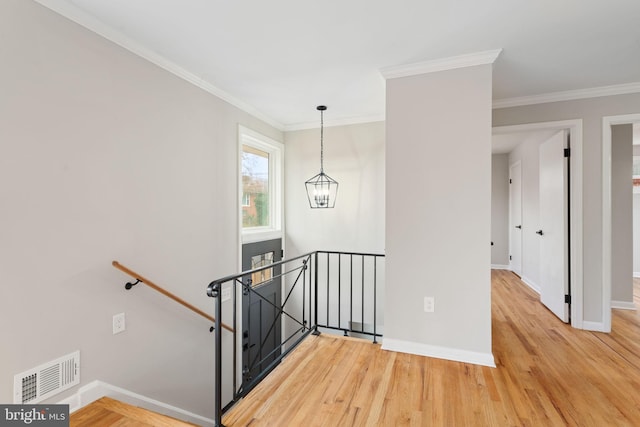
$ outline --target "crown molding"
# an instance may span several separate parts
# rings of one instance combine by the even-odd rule
[[[34,0],[39,4],[116,44],[161,68],[213,95],[243,111],[259,119],[281,131],[285,128],[283,124],[266,115],[247,103],[218,88],[209,82],[179,66],[158,53],[146,48],[125,35],[100,21],[76,7],[62,0]]]
[[[555,92],[537,95],[499,99],[493,100],[493,109],[507,108],[512,107],[574,100],[627,94],[636,93],[640,93],[640,82],[634,82],[625,84],[598,87],[583,89]]]
[[[385,122],[385,114],[378,115],[364,116],[348,118],[329,120],[325,119],[324,124],[325,128],[329,127],[344,126],[359,124],[378,122]],[[302,130],[315,129],[319,128],[319,122],[314,121],[312,122],[305,122],[286,125],[283,130],[285,132]]]
[[[318,122],[297,123],[286,125],[277,121],[245,102],[222,90],[157,53],[137,43],[128,37],[67,2],[62,0],[33,0],[39,4],[93,32],[144,59],[226,102],[235,107],[259,119],[281,131],[291,131],[318,128]],[[640,93],[640,81],[632,83],[550,93],[520,97],[497,99],[493,101],[493,109],[497,109],[538,104],[635,93]],[[382,68],[380,72],[385,79],[390,79],[466,67],[493,63],[503,50],[501,49],[487,51],[398,66]],[[384,114],[378,115],[341,119],[325,122],[326,127],[385,121]]]
[[[502,51],[502,49],[496,49],[469,54],[450,57],[404,65],[388,67],[380,69],[380,72],[385,79],[391,79],[448,70],[473,66],[491,64],[495,61]]]

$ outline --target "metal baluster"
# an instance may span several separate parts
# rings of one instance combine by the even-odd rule
[[[215,344],[216,348],[215,375],[216,380],[215,389],[216,396],[215,401],[215,406],[214,410],[215,414],[215,427],[224,427],[221,420],[222,418],[222,329],[219,324],[215,329]],[[216,298],[216,306],[215,310],[216,314],[216,319],[221,323],[222,315],[222,308],[221,287],[220,283],[216,283],[213,288],[213,292],[212,296]]]
[[[305,309],[306,287],[306,275],[305,273],[307,268],[307,264],[308,260],[306,258],[304,261],[303,259],[304,268],[305,272],[303,272],[302,281],[303,279],[302,290],[303,295],[302,300],[302,315],[303,325],[307,325],[305,313]],[[303,332],[305,332],[304,330],[303,328]]]
[[[350,321],[349,328],[352,332],[353,330],[353,254],[350,254]]]
[[[364,255],[362,255],[361,278],[362,287],[361,312],[361,332],[364,332],[364,315],[365,309],[364,290],[365,285],[364,280],[364,272],[365,260]]]
[[[376,344],[377,342],[376,332],[377,320],[376,312],[377,304],[377,256],[373,256],[374,264],[373,270],[374,280],[373,279],[374,286],[374,297],[373,302],[374,306],[373,313],[373,343]]]
[[[329,283],[330,279],[330,255],[328,251],[327,254],[327,275],[326,279],[327,297],[327,311],[326,322],[325,324],[328,328],[330,325],[329,315],[330,309],[329,311],[330,301]]]
[[[315,326],[314,335],[319,335],[320,333],[318,329],[318,272],[319,268],[318,263],[318,252],[315,252],[314,256],[315,258],[315,282],[314,286],[315,290],[314,294],[314,310]]]
[[[341,328],[341,254],[338,254],[338,328]],[[345,329],[344,334],[347,337],[347,333]]]

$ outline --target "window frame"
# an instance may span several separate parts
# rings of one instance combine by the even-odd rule
[[[240,234],[242,243],[248,243],[283,237],[283,210],[284,188],[283,184],[284,164],[284,144],[281,143],[239,124],[238,133],[238,200],[237,205],[238,209]],[[269,225],[265,226],[247,227],[243,226],[242,210],[244,195],[242,177],[242,156],[245,145],[269,154],[269,175],[268,179],[269,203]]]
[[[632,160],[632,178],[634,182],[633,189],[633,194],[640,194],[640,186],[634,184],[640,179],[640,174],[635,174],[636,171],[637,173],[636,167],[640,162],[640,156],[633,155]]]

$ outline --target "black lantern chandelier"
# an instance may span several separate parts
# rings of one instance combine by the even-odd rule
[[[323,114],[327,107],[322,105],[317,107],[317,110],[321,112],[320,151],[320,173],[311,178],[305,182],[306,189],[309,202],[311,208],[334,208],[339,183],[324,173],[323,166]]]

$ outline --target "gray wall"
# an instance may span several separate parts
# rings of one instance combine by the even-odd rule
[[[493,244],[491,247],[491,264],[494,266],[509,266],[509,246],[508,235],[509,213],[509,171],[508,154],[492,154],[492,180],[491,203],[491,240]]]
[[[633,196],[633,271],[634,277],[640,277],[640,193],[634,193]]]
[[[234,107],[31,1],[5,0],[0,3],[0,167],[0,301],[2,348],[0,352],[0,402],[12,402],[13,375],[75,350],[81,350],[83,384],[99,379],[204,416],[213,416],[213,349],[210,323],[142,285],[126,292],[122,286],[130,278],[110,266],[114,258],[207,312],[213,313],[213,301],[204,294],[210,280],[234,272],[238,264],[237,203],[237,125],[241,124],[281,141],[282,134]],[[125,311],[127,331],[112,336],[112,315]],[[52,399],[56,401],[74,392],[76,388]]]
[[[613,307],[619,302],[633,304],[633,203],[632,166],[633,149],[632,151],[633,129],[632,124],[612,126],[611,165],[612,233],[612,277],[611,298]]]
[[[459,352],[491,359],[490,225],[491,221],[491,66],[479,66],[428,74],[387,80],[386,209],[387,286],[385,312],[385,347],[391,341],[406,349],[442,349],[444,353]],[[423,297],[435,297],[435,311],[427,314],[423,308]]]
[[[583,304],[585,321],[603,322],[602,303],[602,148],[602,117],[625,114],[640,113],[640,94],[631,94],[543,104],[497,109],[493,110],[493,126],[500,126],[574,119],[583,120],[583,229],[585,230],[583,242],[584,251],[583,256],[584,296]]]

